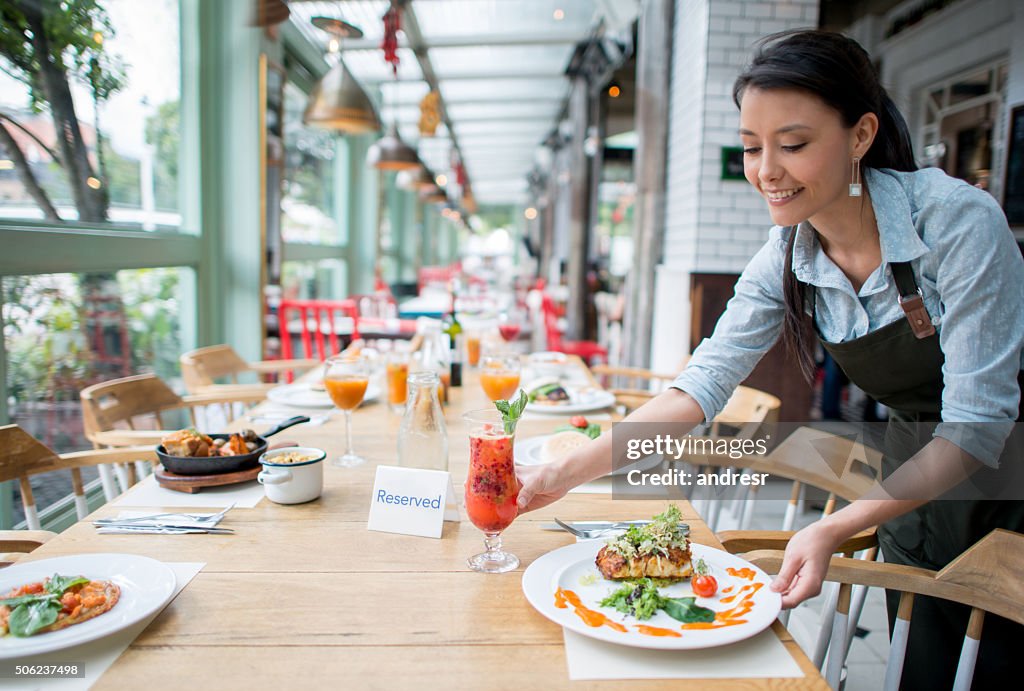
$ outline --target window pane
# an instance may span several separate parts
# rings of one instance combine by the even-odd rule
[[[180,83],[179,10],[177,0],[99,0],[98,9],[90,13],[93,31],[76,32],[81,43],[69,46],[64,53],[65,64],[72,66],[66,76],[74,106],[71,118],[81,132],[80,143],[89,161],[89,171],[79,176],[57,162],[72,158],[57,142],[55,122],[61,121],[45,101],[36,103],[42,110],[34,110],[27,84],[31,76],[0,53],[0,109],[11,114],[17,126],[6,120],[3,125],[10,137],[0,135],[0,218],[123,223],[145,229],[180,226],[178,164],[180,133]],[[108,96],[96,102],[86,67],[94,56],[101,67],[102,88],[113,87]],[[75,57],[84,49],[84,58]]]
[[[179,374],[178,359],[182,351],[182,313],[191,314],[190,305],[182,305],[181,291],[194,280],[190,268],[162,268],[123,271],[105,274],[59,274],[3,277],[2,281],[4,338],[7,361],[7,386],[11,420],[58,452],[88,448],[82,429],[79,390],[93,383],[138,373],[153,372],[175,386]]]
[[[328,259],[319,261],[293,262],[284,262],[282,276],[282,296],[287,299],[341,299],[346,293],[346,265],[341,259]]]
[[[285,89],[285,126],[284,130],[286,165],[282,205],[282,235],[285,242],[317,244],[339,244],[341,239],[335,216],[335,158],[337,151],[337,137],[325,131],[303,125],[302,117],[308,96],[293,84],[287,83]]]

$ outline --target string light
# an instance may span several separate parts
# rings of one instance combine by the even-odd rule
[[[618,98],[621,94],[621,90],[618,85],[612,84],[608,89],[608,95],[612,98]]]
[[[91,189],[97,190],[101,188],[102,184],[100,180],[95,177],[91,176],[87,178],[86,183]]]
[[[553,13],[553,18],[557,21],[563,20],[565,16],[565,11],[560,8],[556,8]]]
[[[446,185],[448,181],[446,175],[442,174],[438,174],[435,179],[437,185],[442,187]]]
[[[524,217],[528,220],[535,220],[538,214],[537,209],[531,206],[526,208],[524,212]]]

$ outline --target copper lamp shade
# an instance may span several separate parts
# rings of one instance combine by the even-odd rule
[[[370,99],[342,62],[338,61],[313,88],[302,120],[308,125],[351,134],[359,134],[380,130],[380,122]]]
[[[384,135],[369,148],[367,155],[367,165],[383,170],[399,171],[412,169],[421,166],[417,152],[400,138],[396,123],[392,122],[388,127]]]

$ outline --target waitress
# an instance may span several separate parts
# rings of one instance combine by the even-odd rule
[[[890,429],[917,430],[930,421],[928,438],[897,458],[913,461],[883,468],[889,482],[922,490],[884,499],[860,499],[796,533],[787,546],[783,565],[773,585],[788,608],[818,594],[832,554],[846,538],[877,525],[885,561],[939,569],[996,527],[1024,532],[1024,501],[927,501],[951,486],[946,479],[966,462],[979,467],[1024,461],[1001,456],[1003,443],[1020,414],[1021,371],[1024,361],[1024,263],[1000,208],[990,195],[936,169],[916,170],[906,123],[886,93],[867,53],[853,40],[831,32],[805,31],[776,37],[763,45],[735,85],[746,178],[766,200],[774,224],[767,242],[746,267],[711,338],[701,344],[670,389],[631,414],[626,421],[698,423],[715,418],[737,386],[780,337],[808,379],[814,370],[815,337],[856,385],[890,408]],[[902,688],[933,689],[951,685],[967,621],[967,608],[920,597],[916,599]],[[520,508],[528,511],[553,502],[575,486],[611,471],[611,434],[560,462],[520,469]],[[1014,667],[1024,628],[994,616],[986,617],[974,688],[993,688]],[[963,434],[963,422],[984,433]],[[895,619],[894,600],[889,597],[890,623]]]

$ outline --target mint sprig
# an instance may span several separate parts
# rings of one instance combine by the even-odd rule
[[[514,434],[517,422],[522,415],[529,401],[528,397],[524,391],[520,390],[520,397],[514,401],[500,399],[493,402],[495,406],[501,415],[503,422],[505,434],[510,435]]]

